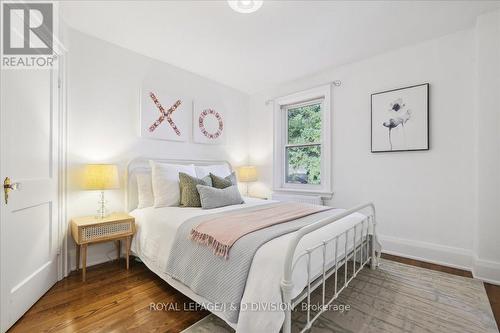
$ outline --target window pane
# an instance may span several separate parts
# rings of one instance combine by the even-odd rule
[[[288,144],[319,143],[321,138],[321,104],[315,104],[288,109],[287,119],[288,123]]]
[[[287,161],[286,172],[286,183],[305,184],[311,184],[316,185],[321,184],[320,174],[321,166],[321,161],[320,157],[321,153],[320,145],[313,145],[315,146],[295,147],[286,147],[286,154]]]

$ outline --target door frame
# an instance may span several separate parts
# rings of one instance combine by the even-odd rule
[[[66,82],[65,78],[66,70],[65,71],[66,60],[65,55],[58,56],[59,68],[57,72],[58,78],[56,85],[58,89],[58,112],[59,116],[58,131],[58,144],[59,148],[57,162],[59,167],[58,184],[58,268],[58,281],[67,276],[69,272],[68,267],[67,235],[68,233],[67,211],[66,207],[67,203],[67,145],[68,140],[67,129],[67,105]]]
[[[59,175],[58,184],[58,227],[59,233],[58,246],[58,281],[69,275],[70,271],[68,253],[68,246],[69,224],[67,218],[67,195],[68,173],[67,155],[68,141],[68,89],[67,70],[68,54],[63,44],[67,39],[65,26],[62,20],[58,20],[60,24],[58,26],[56,39],[58,39],[60,45],[59,49],[60,53],[58,56],[58,79],[57,83],[58,89],[58,110],[59,114],[58,135],[59,154],[58,155]],[[55,11],[59,17],[61,8],[57,6]]]

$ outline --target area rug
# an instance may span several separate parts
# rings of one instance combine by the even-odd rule
[[[320,316],[309,332],[320,333],[332,332],[353,333],[418,333],[422,332],[443,333],[457,332],[464,333],[490,333],[499,332],[483,285],[481,281],[403,264],[382,259],[379,268],[373,271],[365,267],[338,298],[331,309]],[[225,322],[214,315],[209,315],[182,332],[185,333],[230,333],[235,332]],[[299,332],[306,321],[305,311],[293,311],[292,332]],[[320,305],[321,293],[319,289],[312,295],[313,302]],[[331,278],[327,283],[332,290],[334,282]]]

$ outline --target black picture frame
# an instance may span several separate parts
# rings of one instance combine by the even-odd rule
[[[426,151],[430,150],[430,90],[430,83],[421,83],[423,84],[418,84],[395,89],[388,90],[374,93],[371,94],[371,100],[370,107],[371,105],[370,124],[370,133],[371,153],[403,152],[414,151]],[[373,131],[374,127],[373,120],[374,122],[374,96],[406,90],[416,88],[423,87],[424,85],[426,88],[426,100],[422,102],[424,103],[426,109],[423,114],[426,114],[426,125],[425,127],[426,133],[424,134],[427,139],[426,142],[426,146],[421,148],[404,149],[374,150],[374,135]]]

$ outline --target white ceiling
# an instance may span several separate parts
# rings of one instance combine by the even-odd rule
[[[63,19],[73,28],[105,40],[217,81],[247,93],[251,93],[331,67],[361,59],[473,26],[476,15],[500,7],[498,1],[318,1],[271,1],[267,0],[259,11],[251,14],[242,14],[234,12],[225,1],[94,1],[62,2]]]

